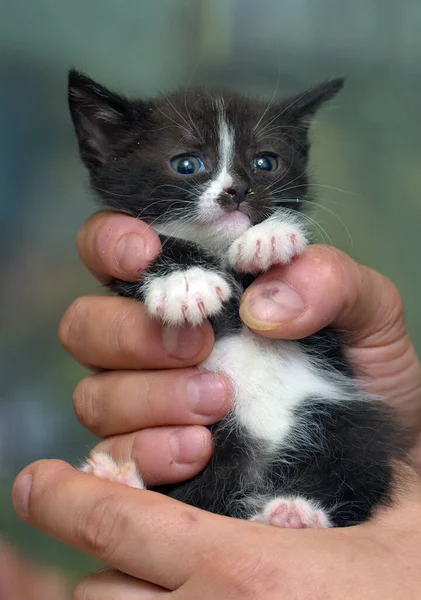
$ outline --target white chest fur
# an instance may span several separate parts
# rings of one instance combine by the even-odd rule
[[[240,334],[231,335],[216,342],[213,352],[200,366],[201,370],[225,373],[230,379],[234,388],[234,416],[251,434],[271,445],[278,445],[287,434],[293,422],[293,410],[308,397],[338,400],[345,395],[338,382],[327,378],[326,374],[318,371],[297,343],[266,339],[256,335],[245,328]]]

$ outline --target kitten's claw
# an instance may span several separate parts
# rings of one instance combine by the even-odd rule
[[[200,267],[192,267],[188,269],[176,271],[164,276],[152,276],[145,283],[145,304],[151,316],[158,318],[171,325],[178,326],[187,323],[194,326],[198,325],[207,318],[218,313],[221,309],[224,301],[228,300],[231,295],[231,287],[222,276],[214,271],[204,269]]]
[[[201,313],[203,317],[204,320],[205,318],[206,320],[207,316],[204,304],[201,300],[199,303],[198,301],[198,306]]]
[[[231,267],[237,271],[248,273],[255,273],[269,269],[272,265],[283,264],[288,264],[294,256],[298,255],[305,249],[307,242],[305,235],[301,226],[297,223],[280,222],[269,220],[252,227],[235,240],[228,251],[228,261]]]
[[[110,481],[124,484],[137,489],[146,489],[144,483],[137,470],[135,463],[131,460],[123,461],[116,463],[108,454],[101,452],[97,452],[92,454],[82,466],[80,470],[84,472],[91,473],[100,478]]]
[[[302,529],[303,528],[326,528],[330,527],[330,523],[325,511],[309,501],[301,498],[285,498],[279,497],[269,501],[262,511],[251,518],[250,520],[282,528]]]

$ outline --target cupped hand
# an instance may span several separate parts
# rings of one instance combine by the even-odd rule
[[[409,468],[401,487],[401,494],[394,507],[379,512],[373,520],[360,526],[338,529],[282,529],[207,513],[151,491],[136,490],[123,485],[102,480],[80,472],[60,461],[41,461],[28,467],[18,476],[13,489],[13,502],[18,515],[27,523],[82,551],[92,555],[123,573],[103,572],[91,576],[79,585],[73,600],[142,600],[171,596],[178,600],[264,598],[268,600],[283,598],[302,600],[354,600],[359,597],[368,600],[417,600],[421,586],[421,481]]]
[[[167,329],[150,320],[140,302],[123,297],[79,297],[63,316],[59,334],[62,344],[76,360],[98,372],[83,379],[75,391],[74,402],[76,412],[81,422],[97,436],[108,438],[99,445],[118,459],[131,456],[136,460],[147,483],[175,482],[193,476],[203,468],[212,453],[212,440],[205,426],[220,420],[230,408],[230,383],[217,375],[200,375],[194,367],[210,354],[213,344],[213,333],[208,321],[200,328]],[[414,437],[414,458],[416,466],[421,470],[421,367],[406,330],[402,301],[394,285],[382,275],[357,263],[340,251],[326,246],[312,246],[288,266],[274,268],[260,277],[244,294],[241,305],[241,318],[250,328],[264,336],[282,339],[300,339],[328,326],[342,330],[347,344],[347,354],[358,370],[364,374],[367,387],[395,407],[403,423],[412,430]],[[81,258],[98,280],[105,283],[112,277],[134,282],[160,251],[160,242],[154,231],[142,222],[124,215],[103,211],[91,216],[82,227],[77,242]]]

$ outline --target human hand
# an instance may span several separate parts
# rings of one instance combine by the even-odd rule
[[[102,561],[124,573],[101,572],[89,577],[79,585],[73,596],[74,600],[141,600],[169,596],[181,600],[242,599],[250,598],[310,600],[354,600],[359,597],[368,600],[418,600],[421,586],[421,481],[409,468],[401,487],[401,493],[394,507],[380,512],[369,522],[350,528],[286,530],[255,523],[227,518],[202,511],[151,491],[138,490],[80,473],[62,461],[40,461],[28,467],[18,476],[13,489],[14,509],[25,522]]]
[[[137,301],[109,296],[81,298],[74,302],[63,318],[60,330],[61,343],[78,361],[95,369],[108,370],[86,377],[77,387],[74,398],[76,412],[81,422],[96,435],[107,438],[98,449],[109,452],[117,459],[133,456],[148,485],[179,481],[193,476],[203,468],[212,453],[212,440],[205,426],[220,420],[229,409],[230,389],[227,381],[215,375],[199,375],[194,367],[210,353],[213,343],[213,334],[209,322],[194,330],[185,328],[178,332],[166,330],[148,318],[142,304]],[[414,433],[414,461],[421,471],[421,368],[406,329],[401,299],[394,285],[380,274],[356,263],[342,252],[326,246],[311,246],[288,267],[276,267],[260,277],[244,294],[241,305],[241,316],[248,326],[262,335],[282,339],[300,339],[328,326],[342,330],[348,343],[347,354],[355,366],[365,374],[367,386],[372,392],[382,395],[396,410],[402,421]],[[103,211],[90,216],[78,235],[78,247],[82,260],[102,283],[113,277],[135,282],[141,272],[160,250],[159,240],[153,231],[142,222],[124,215]],[[124,251],[117,245],[119,241],[130,242]]]
[[[52,572],[30,562],[9,545],[0,539],[0,600],[11,600],[21,598],[25,600],[70,600],[71,596],[70,582],[57,573]]]

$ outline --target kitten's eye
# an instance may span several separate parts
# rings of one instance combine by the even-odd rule
[[[198,156],[192,155],[184,155],[175,158],[170,161],[171,168],[178,174],[190,176],[205,171],[205,166],[202,160]]]
[[[255,157],[252,161],[252,167],[254,171],[264,171],[268,172],[277,170],[279,165],[277,158],[273,155],[269,154],[262,154]]]

